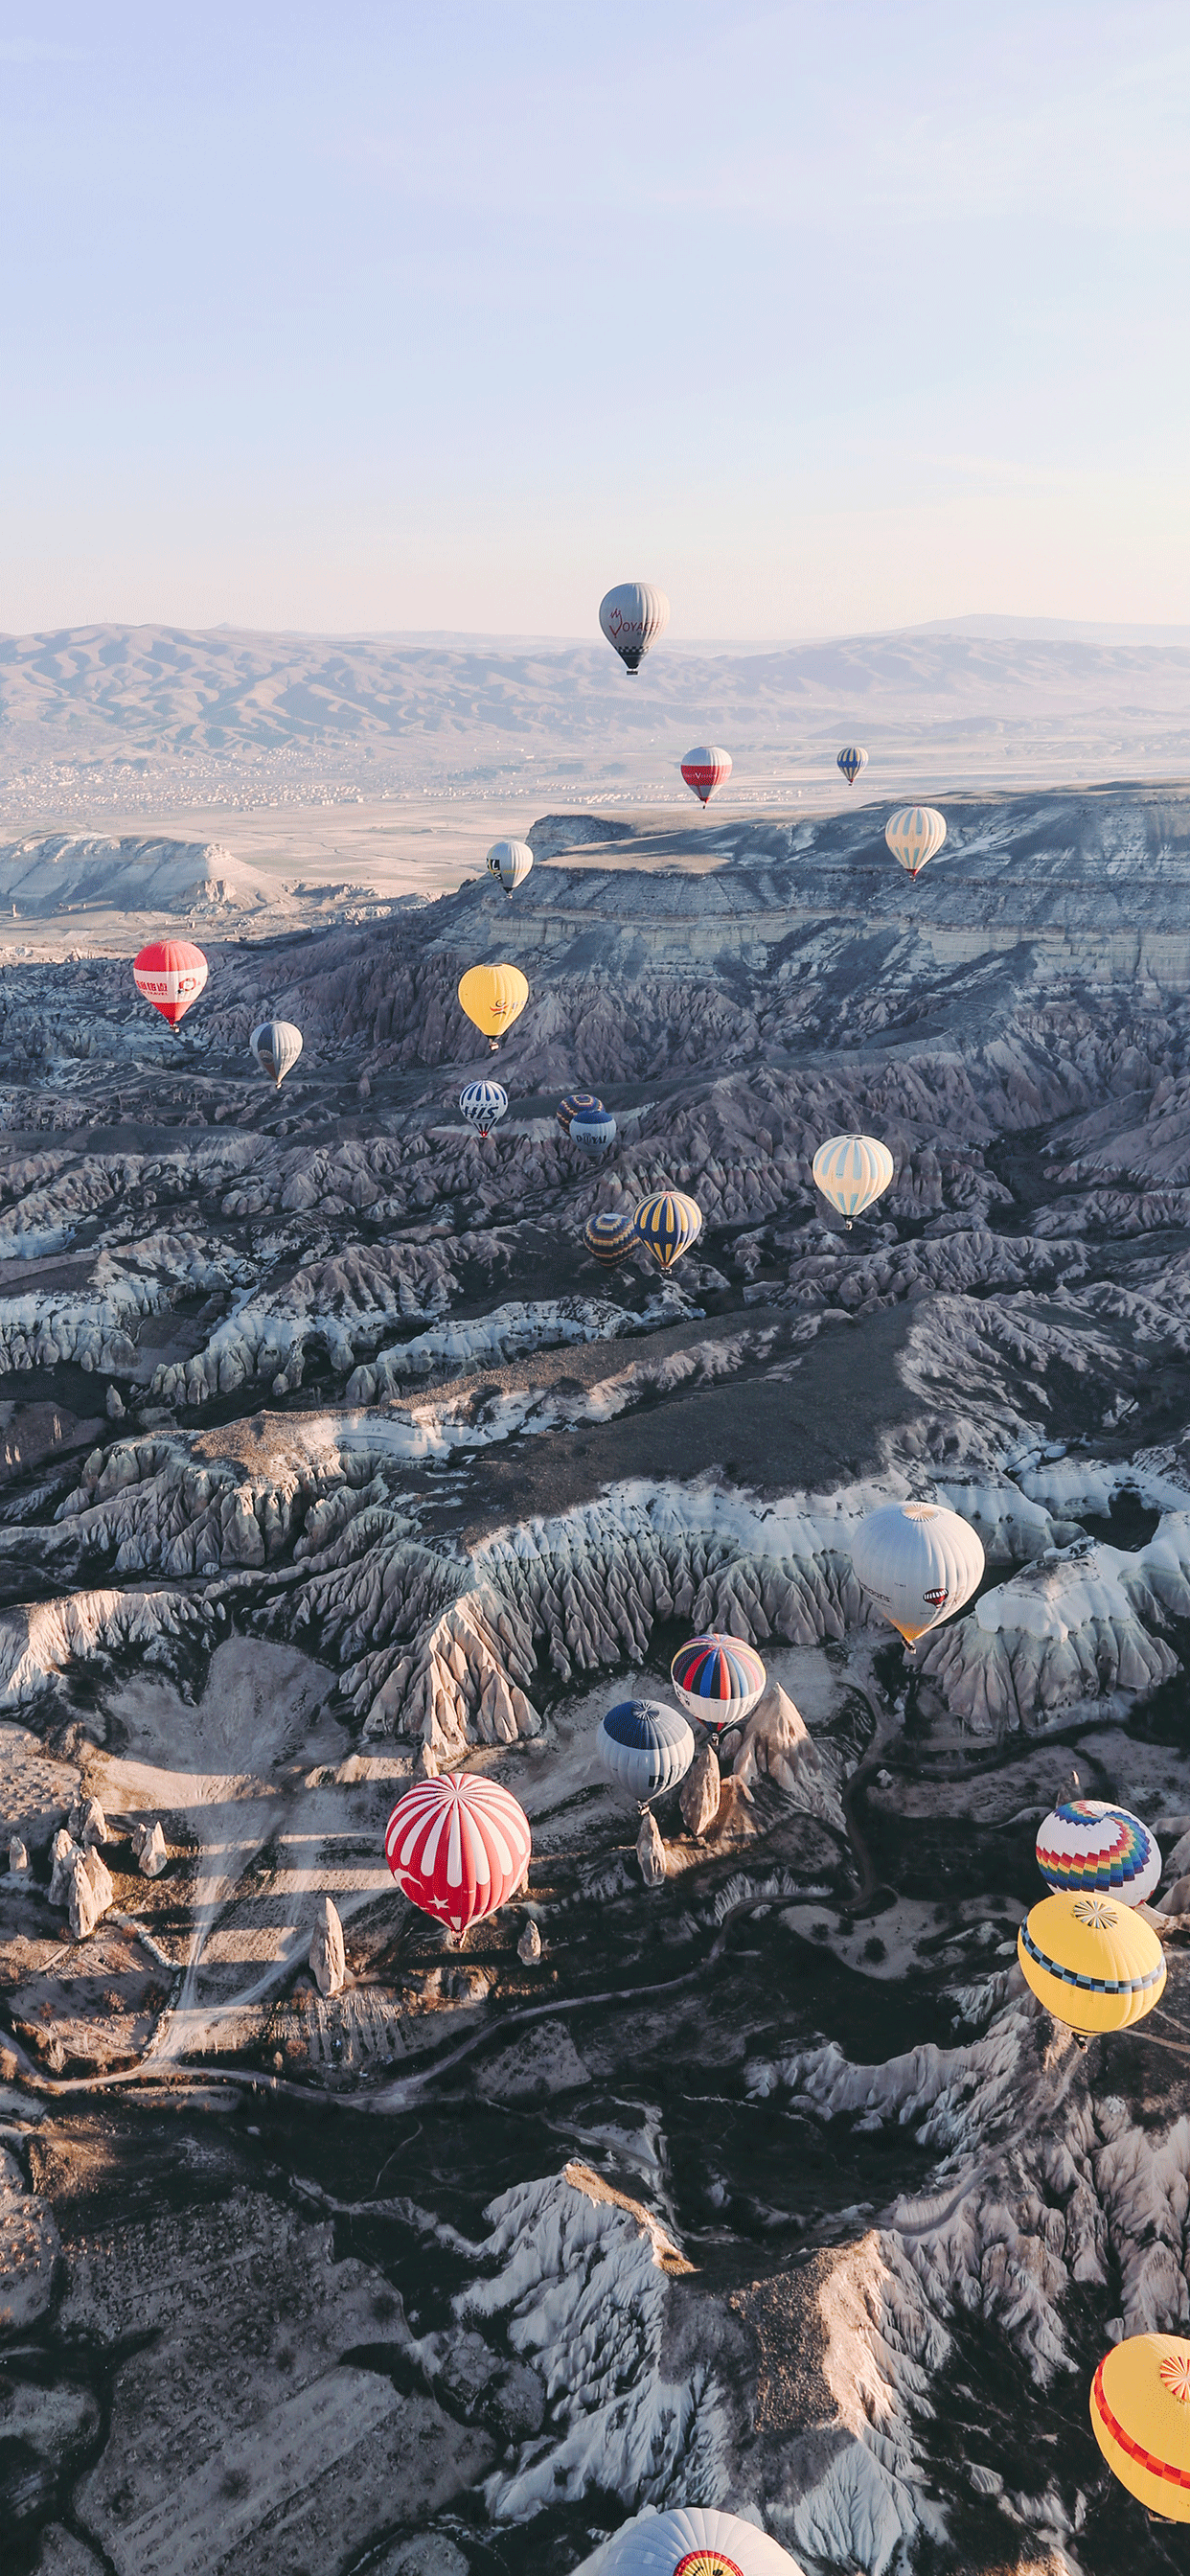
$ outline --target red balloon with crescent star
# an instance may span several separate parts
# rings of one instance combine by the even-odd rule
[[[386,1827],[385,1849],[389,1867],[403,1893],[415,1904],[461,1934],[473,1922],[499,1909],[522,1885],[532,1852],[529,1821],[517,1801],[499,1784],[483,1776],[445,1775],[417,1782],[397,1803]]]

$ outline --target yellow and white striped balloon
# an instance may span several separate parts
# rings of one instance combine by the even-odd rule
[[[815,1184],[834,1208],[849,1221],[865,1211],[888,1187],[894,1175],[893,1157],[881,1141],[861,1134],[845,1134],[829,1138],[815,1153],[812,1170]]]
[[[940,812],[927,806],[915,805],[898,810],[888,821],[885,833],[886,843],[893,856],[914,877],[943,846],[947,831],[946,820]]]

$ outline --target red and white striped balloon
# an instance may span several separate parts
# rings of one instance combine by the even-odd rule
[[[150,943],[138,953],[133,965],[134,982],[141,996],[150,1001],[172,1027],[176,1025],[205,988],[208,975],[207,961],[202,951],[191,942],[168,939]]]
[[[689,752],[680,764],[683,779],[705,806],[718,787],[730,777],[733,765],[731,755],[717,746],[699,746]]]
[[[496,1911],[520,1886],[532,1855],[529,1819],[508,1791],[483,1776],[445,1775],[419,1782],[398,1801],[386,1827],[385,1850],[390,1870],[406,1897],[460,1934],[474,1921]]]

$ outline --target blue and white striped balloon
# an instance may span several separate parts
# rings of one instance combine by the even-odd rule
[[[868,754],[865,748],[858,746],[848,746],[841,750],[837,757],[837,765],[844,776],[849,786],[852,786],[860,770],[868,765]]]
[[[863,1212],[886,1191],[894,1176],[894,1161],[887,1147],[877,1139],[862,1135],[849,1134],[830,1138],[816,1152],[812,1165],[814,1182],[835,1209],[849,1221]]]
[[[616,1704],[604,1717],[597,1733],[596,1748],[604,1769],[633,1799],[642,1804],[677,1785],[687,1772],[694,1757],[695,1739],[687,1720],[674,1709],[650,1701],[637,1700]]]
[[[477,1079],[466,1086],[460,1096],[460,1109],[470,1125],[484,1138],[506,1113],[509,1105],[507,1092],[501,1084],[489,1079]]]
[[[885,830],[886,844],[893,855],[913,878],[943,846],[947,833],[946,821],[939,810],[916,804],[899,810],[890,817]]]

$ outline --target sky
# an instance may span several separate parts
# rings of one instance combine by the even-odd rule
[[[729,0],[433,0],[74,5],[0,3],[0,632],[97,622],[590,636],[603,590],[626,577],[659,582],[671,596],[674,639],[837,635],[976,613],[1175,625],[1190,621],[1190,14],[1183,0],[1004,0],[993,10],[950,0]]]

